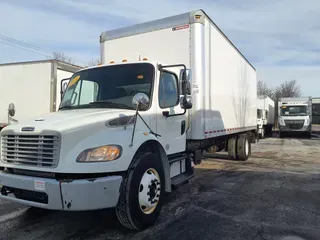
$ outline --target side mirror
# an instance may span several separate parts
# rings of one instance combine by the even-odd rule
[[[60,91],[60,95],[62,101],[62,99],[65,91],[66,91],[68,84],[70,80],[70,78],[66,78],[61,80],[60,89],[61,89]]]
[[[150,101],[149,97],[144,93],[138,93],[133,97],[132,102],[133,107],[139,111],[143,111],[148,109]]]
[[[188,95],[190,96],[184,96],[180,98],[180,107],[183,109],[191,109],[193,105],[192,102],[192,96]]]
[[[10,117],[13,117],[15,114],[15,105],[12,103],[10,103],[8,107],[8,113]]]
[[[189,69],[182,69],[181,71],[180,69],[180,74],[179,78],[181,87],[181,91],[182,95],[191,95],[191,89],[192,71]]]

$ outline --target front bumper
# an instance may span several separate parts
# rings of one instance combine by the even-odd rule
[[[293,129],[288,127],[284,125],[280,125],[279,128],[280,131],[283,132],[310,132],[311,130],[311,126],[309,125],[304,125],[302,128],[298,129]]]
[[[65,181],[52,179],[25,176],[0,172],[0,198],[31,206],[48,209],[55,210],[77,211],[110,208],[115,207],[118,201],[120,185],[122,181],[122,176],[110,176],[93,179],[86,179]]]

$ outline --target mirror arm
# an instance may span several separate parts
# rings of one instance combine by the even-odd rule
[[[138,103],[138,106],[137,104],[134,120],[134,124],[132,133],[130,147],[134,146],[133,145],[134,134],[135,132],[136,124],[138,112],[138,110],[140,103]]]
[[[133,142],[134,136],[136,125],[137,120],[137,116],[139,116],[139,117],[143,122],[149,130],[151,134],[152,134],[157,137],[161,137],[162,136],[158,134],[152,131],[152,130],[145,121],[139,113],[138,111],[139,107],[139,104],[140,106],[141,102],[139,102],[136,108],[136,110],[134,120],[134,124],[132,133],[131,142],[129,146],[131,147],[133,146]]]

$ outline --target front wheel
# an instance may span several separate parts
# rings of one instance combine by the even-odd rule
[[[120,191],[120,197],[116,209],[116,214],[119,221],[124,227],[134,230],[143,230],[154,224],[160,214],[164,195],[164,171],[159,157],[153,153],[148,152],[139,154],[133,161],[126,176],[123,180]]]

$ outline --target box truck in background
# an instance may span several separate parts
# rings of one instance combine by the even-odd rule
[[[121,224],[129,229],[142,230],[155,223],[160,213],[165,194],[194,177],[194,166],[201,163],[203,151],[215,152],[226,149],[231,159],[245,162],[251,155],[251,144],[257,140],[257,90],[256,70],[214,23],[203,10],[198,10],[121,29],[104,32],[100,36],[102,65],[81,70],[73,75],[63,96],[62,102],[58,111],[41,117],[40,120],[23,121],[5,128],[1,133],[1,143],[2,147],[0,183],[2,187],[0,194],[1,198],[41,208],[75,211],[115,207],[117,217]],[[33,145],[39,145],[39,150],[33,149]]]
[[[35,61],[23,62],[0,64],[0,129],[13,122],[22,121],[51,112],[56,111],[60,103],[61,80],[64,79],[70,78],[74,72],[80,69],[80,67],[67,63],[55,60],[44,60],[40,61]],[[15,106],[15,115],[13,120],[10,115],[8,117],[8,108],[10,103]],[[68,81],[65,81],[64,83],[65,87]]]
[[[298,133],[296,132],[306,133],[308,137],[311,137],[312,131],[312,97],[297,97],[295,98],[280,98],[278,106],[279,106],[278,116],[279,128],[279,133],[281,138],[287,135],[287,133]]]
[[[259,137],[263,139],[266,135],[268,136],[272,135],[272,130],[274,126],[275,119],[275,115],[274,102],[270,97],[266,96],[258,96],[257,101],[257,120]]]

